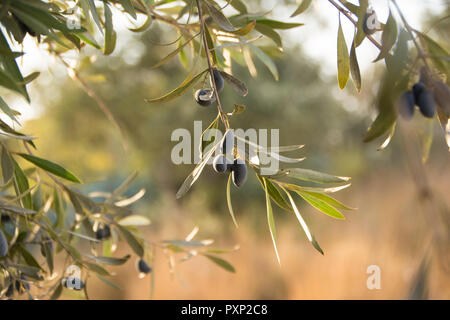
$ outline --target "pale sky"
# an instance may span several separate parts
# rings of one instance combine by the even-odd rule
[[[331,75],[336,73],[336,39],[338,24],[338,12],[327,0],[317,0],[313,2],[313,8],[309,8],[306,12],[290,20],[290,15],[295,8],[293,7],[288,9],[284,6],[274,6],[275,1],[268,1],[265,9],[269,10],[273,8],[271,18],[289,22],[303,22],[306,26],[282,32],[283,42],[286,50],[300,42],[311,59],[321,61],[324,74]],[[21,60],[23,73],[26,75],[35,71],[42,71],[38,80],[50,86],[56,77],[65,76],[66,72],[58,63],[43,50],[39,49],[32,38],[27,37],[24,43],[24,50],[26,54]],[[406,18],[411,25],[420,30],[424,7],[436,13],[444,12],[444,0],[397,0]],[[119,32],[117,52],[126,50],[127,56],[132,58],[128,63],[138,62],[140,57],[143,53],[143,48],[126,27],[133,27],[128,18],[116,14],[114,24]],[[21,98],[8,99],[8,103],[24,115],[20,118],[22,123],[28,119],[38,117],[46,101],[32,101],[31,107]],[[369,71],[373,66],[372,60],[377,56],[377,49],[366,39],[363,44],[357,49],[357,53],[362,73]],[[370,3],[376,11],[380,21],[385,22],[388,15],[387,0],[374,0]],[[352,24],[342,15],[342,23],[348,46],[350,48],[353,32]],[[33,89],[31,85],[31,95],[33,100]],[[379,38],[380,34],[375,36]],[[151,32],[150,28],[147,32]]]

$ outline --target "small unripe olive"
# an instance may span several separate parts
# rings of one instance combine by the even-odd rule
[[[215,68],[213,70],[213,75],[216,88],[218,92],[222,91],[224,87],[224,80],[222,76],[219,71]]]
[[[83,289],[84,288],[84,284],[82,280],[77,277],[66,277],[62,279],[62,285],[66,288],[78,291]]]
[[[369,9],[365,14],[363,18],[363,30],[365,34],[370,35],[374,34],[378,30],[379,26],[379,24],[376,13],[373,9]]]
[[[415,101],[414,94],[410,91],[406,91],[408,92],[403,93],[400,98],[398,104],[398,111],[401,116],[405,119],[408,120],[412,118],[414,114],[415,105]]]
[[[8,243],[6,238],[1,229],[0,232],[0,258],[6,256],[8,252]]]
[[[233,143],[235,142],[234,137],[234,131],[233,129],[229,129],[225,132],[225,136],[224,139],[222,143],[222,153],[226,155],[229,154],[231,154],[233,150],[235,144]]]
[[[102,227],[99,227],[96,232],[96,239],[99,240],[108,239],[111,235],[111,233],[109,225],[108,226],[107,224]]]
[[[232,180],[235,186],[238,187],[242,186],[246,181],[247,179],[247,168],[244,160],[238,158],[236,159],[235,159],[231,169],[232,171]]]
[[[428,118],[432,118],[434,117],[436,108],[435,103],[434,97],[431,91],[427,90],[425,90],[421,92],[416,101],[417,105],[418,105],[419,109],[423,115],[424,116]]]
[[[194,96],[197,103],[202,106],[208,106],[212,104],[216,99],[214,95],[214,94],[213,90],[209,89],[200,89],[195,92]]]
[[[425,84],[420,81],[413,85],[413,92],[416,103],[417,103],[418,99],[420,95],[426,88]]]
[[[137,268],[139,272],[147,274],[151,272],[152,271],[151,267],[147,264],[145,260],[141,259],[140,258],[137,262]]]
[[[218,155],[214,158],[213,162],[213,166],[214,170],[218,173],[222,173],[227,171],[227,170],[231,169],[232,163],[231,161],[227,159],[224,155]]]

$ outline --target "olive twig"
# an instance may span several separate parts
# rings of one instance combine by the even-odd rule
[[[230,129],[229,121],[227,115],[223,111],[220,100],[218,92],[214,78],[214,69],[211,60],[210,52],[208,46],[206,34],[205,29],[205,23],[203,17],[203,13],[201,7],[200,0],[196,0],[201,30],[200,31],[202,34],[203,44],[208,66],[212,86],[217,103],[217,106],[221,120],[223,123],[226,129]]]

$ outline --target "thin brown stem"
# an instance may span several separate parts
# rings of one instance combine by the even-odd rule
[[[205,26],[202,9],[201,7],[200,0],[196,0],[197,7],[198,11],[201,31],[203,40],[203,44],[206,57],[213,90],[214,94],[216,98],[218,111],[221,119],[226,129],[229,129],[230,125],[229,126],[229,121],[227,115],[223,111],[220,100],[217,88],[214,79],[214,69],[212,63],[206,35]]]
[[[101,97],[97,95],[97,94],[87,83],[80,75],[78,71],[73,68],[59,55],[57,56],[67,69],[70,70],[72,77],[79,82],[83,89],[97,104],[101,110],[106,116],[111,123],[115,126],[120,135],[123,148],[126,152],[128,149],[128,144],[125,137],[124,133],[122,129],[106,104]]]

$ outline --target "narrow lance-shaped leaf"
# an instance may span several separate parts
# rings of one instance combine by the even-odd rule
[[[237,222],[235,218],[234,212],[232,207],[231,198],[231,192],[230,188],[231,182],[231,178],[232,176],[230,172],[227,184],[226,191],[227,202],[228,208],[234,224],[235,224],[236,228],[238,228],[238,226]]]
[[[111,54],[114,50],[116,45],[117,36],[115,31],[113,27],[112,13],[107,3],[105,1],[104,3],[105,27],[105,33],[104,54],[107,55]]]
[[[362,84],[360,70],[357,58],[356,51],[355,43],[353,40],[350,52],[350,70],[352,79],[356,89],[358,93],[362,90],[361,89]]]
[[[280,29],[284,30],[298,27],[305,25],[302,23],[288,23],[274,20],[262,18],[255,20],[257,21],[257,23],[266,25],[274,29]]]
[[[253,53],[263,62],[272,74],[275,80],[278,81],[279,79],[278,69],[272,59],[263,51],[258,47],[254,45],[250,44],[248,44],[248,46]]]
[[[379,137],[389,130],[395,122],[396,120],[396,115],[394,111],[385,110],[387,111],[380,112],[380,113],[376,118],[369,128],[363,141],[365,142],[369,142]]]
[[[280,264],[280,259],[278,250],[277,245],[276,235],[276,231],[271,202],[266,183],[267,179],[263,178],[266,198],[267,216],[268,224],[272,240],[278,263]]]
[[[247,13],[247,8],[244,2],[240,0],[232,0],[230,3],[230,5],[240,12],[240,13],[245,14]]]
[[[261,24],[257,23],[255,27],[256,30],[265,36],[269,38],[274,41],[276,45],[280,48],[282,48],[282,40],[280,36],[275,30],[268,26],[264,24]]]
[[[349,181],[350,179],[349,177],[345,177],[332,175],[325,173],[309,169],[299,168],[294,168],[290,169],[285,169],[287,173],[286,177],[307,181],[325,184],[330,183],[340,183]]]
[[[134,7],[130,0],[119,0],[121,4],[125,11],[131,15],[135,20],[137,17]]]
[[[159,62],[152,66],[153,69],[158,67],[169,61],[172,58],[182,51],[184,47],[190,43],[193,39],[199,35],[200,34],[196,34],[188,39],[165,57],[159,61]]]
[[[176,197],[178,199],[188,192],[192,185],[196,182],[207,163],[221,142],[223,141],[224,137],[219,141],[215,143],[211,149],[206,153],[203,159],[194,169],[185,180],[177,192]]]
[[[141,257],[144,255],[144,250],[141,244],[140,243],[130,231],[123,227],[119,225],[118,226],[119,230],[122,235],[136,254]]]
[[[317,251],[318,250],[323,256],[323,251],[311,233],[308,226],[307,225],[300,213],[292,197],[288,191],[282,187],[282,188],[288,197],[291,204],[293,208],[295,214],[298,220],[308,239]]]
[[[356,209],[345,205],[339,201],[326,194],[316,192],[306,191],[301,191],[304,193],[312,196],[319,199],[336,208],[342,209],[345,210],[354,210]]]
[[[224,15],[221,11],[212,5],[205,1],[204,3],[205,3],[211,16],[216,24],[222,29],[225,31],[231,32],[235,31],[235,29],[231,23]]]
[[[212,255],[206,254],[203,255],[213,262],[227,271],[234,273],[235,273],[235,268],[228,262],[223,259],[217,257]]]
[[[18,164],[15,160],[11,158],[13,162],[14,166],[14,183],[16,190],[17,197],[29,190],[29,184],[27,178]],[[31,194],[28,193],[20,200],[24,208],[31,209],[33,208]]]
[[[29,97],[25,85],[18,85],[24,81],[24,80],[16,61],[15,62],[15,58],[8,55],[0,54],[0,61],[3,65],[8,75],[3,76],[2,82],[0,84],[7,83],[12,79],[12,84],[7,85],[13,88],[9,88],[20,92],[29,102]],[[4,34],[0,30],[0,49],[8,53],[12,53],[12,50],[11,50]]]
[[[64,168],[59,165],[44,159],[31,155],[22,153],[18,153],[18,155],[37,166],[42,169],[55,175],[70,181],[78,183],[82,182],[73,174]]]
[[[82,3],[86,3],[85,7],[87,6],[100,32],[103,33],[103,31],[99,16],[95,5],[95,1],[93,0],[81,0]],[[84,13],[87,15],[90,13],[86,12]]]
[[[5,184],[10,181],[14,174],[14,166],[12,162],[11,158],[7,150],[3,147],[2,148],[1,159],[1,163],[3,179],[3,183]]]
[[[111,265],[121,265],[125,263],[129,260],[130,256],[131,255],[127,255],[121,258],[107,257],[100,256],[86,255],[88,257],[100,263]]]
[[[256,21],[252,21],[246,25],[236,30],[231,32],[232,34],[241,35],[239,36],[244,36],[251,32],[255,27],[256,25]]]
[[[387,22],[383,29],[382,38],[382,47],[378,56],[374,61],[375,62],[380,60],[386,57],[389,53],[389,52],[396,42],[397,41],[398,31],[397,24],[395,19],[391,11],[390,12]]]
[[[291,212],[293,211],[291,206],[289,202],[287,202],[285,198],[281,192],[279,190],[269,179],[265,179],[265,182],[261,176],[257,175],[258,178],[260,182],[263,187],[267,186],[267,190],[272,200],[281,208],[287,211]]]
[[[312,1],[313,0],[302,0],[302,1],[296,10],[290,17],[294,17],[302,13],[307,10],[310,5]]]
[[[337,58],[338,80],[339,86],[341,90],[345,88],[347,84],[349,78],[350,66],[350,62],[348,50],[342,28],[341,20],[339,16],[339,22],[337,42]]]
[[[223,71],[219,71],[222,76],[227,83],[241,96],[245,97],[248,93],[248,90],[246,86],[242,81],[231,75]]]
[[[19,121],[17,120],[16,115],[20,114],[19,112],[14,110],[10,108],[6,102],[0,96],[0,108],[8,117],[19,125],[20,125]]]
[[[345,219],[345,218],[342,213],[330,205],[326,202],[319,198],[315,197],[313,193],[307,193],[299,191],[296,192],[306,201],[314,207],[320,211],[332,217],[339,219]]]
[[[162,102],[166,102],[171,100],[182,95],[184,93],[196,83],[198,82],[200,78],[204,75],[204,73],[208,71],[208,69],[206,69],[191,79],[186,79],[179,87],[164,95],[158,98],[152,99],[146,99],[145,101],[149,103]]]

